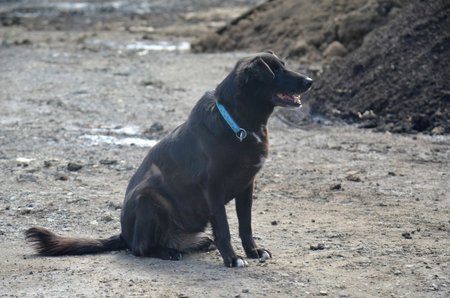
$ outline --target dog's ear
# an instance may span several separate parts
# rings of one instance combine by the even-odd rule
[[[244,70],[246,74],[246,82],[247,82],[252,79],[254,79],[258,80],[262,82],[268,82],[272,81],[275,77],[275,75],[267,63],[260,57],[257,57],[252,60],[249,63],[245,68]]]

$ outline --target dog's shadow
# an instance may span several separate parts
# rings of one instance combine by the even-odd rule
[[[209,279],[216,280],[231,279],[236,278],[235,274],[229,274],[241,270],[234,268],[226,268],[223,264],[222,258],[217,250],[204,253],[195,253],[184,255],[182,259],[177,261],[169,260],[162,260],[157,258],[143,257],[137,257],[132,255],[130,251],[122,251],[115,254],[114,259],[116,263],[127,271],[131,270],[141,276],[151,277],[156,275],[163,278],[164,276],[173,278],[174,275],[183,275],[186,279],[190,279],[194,281],[201,278],[201,276],[209,276]]]

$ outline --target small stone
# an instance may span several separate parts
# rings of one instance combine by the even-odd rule
[[[357,112],[359,118],[363,120],[368,120],[373,119],[377,117],[375,113],[374,114],[373,110],[367,110],[363,113],[358,112],[358,114]]]
[[[391,171],[387,173],[389,174],[387,175],[392,176],[396,176],[396,173]]]
[[[393,273],[394,275],[398,275],[397,276],[402,274],[403,273],[399,270],[395,270]]]
[[[160,81],[154,80],[148,79],[150,80],[145,80],[141,82],[141,85],[147,87],[152,87],[160,89],[164,86],[164,83]]]
[[[310,245],[310,250],[323,250],[325,249],[325,245],[322,243],[320,243],[316,245]]]
[[[322,55],[328,58],[337,57],[341,57],[345,56],[348,52],[344,45],[337,41],[333,41],[335,42],[330,43],[324,51]]]
[[[56,174],[56,180],[65,181],[69,180],[69,177],[67,175],[63,174]]]
[[[341,190],[342,188],[342,187],[341,183],[339,183],[332,185],[330,188],[330,190]]]
[[[350,174],[346,176],[346,179],[349,181],[356,182],[360,182],[362,181],[360,177],[355,174]]]
[[[244,289],[243,288],[242,293],[249,293],[249,289]]]
[[[156,133],[161,132],[164,130],[164,126],[159,122],[155,122],[144,132],[147,134],[152,134]]]
[[[79,171],[83,166],[79,164],[75,163],[69,162],[67,166],[67,170],[70,171]]]
[[[114,210],[117,210],[122,209],[122,205],[121,203],[117,203],[110,201],[108,203],[108,207]]]
[[[33,43],[28,39],[24,39],[20,40],[16,40],[13,42],[15,46],[16,45],[30,45]]]
[[[412,239],[411,233],[407,232],[404,232],[400,235],[406,239]]]
[[[37,182],[38,179],[37,176],[36,176],[32,174],[21,174],[16,178],[17,182]]]
[[[23,209],[18,212],[22,215],[30,214],[32,211],[32,209],[26,208],[28,209]]]
[[[16,162],[17,166],[21,166],[25,167],[29,165],[34,159],[22,158],[20,157],[16,159]]]
[[[110,215],[106,215],[102,217],[102,221],[109,222],[113,220],[113,219]]]
[[[271,222],[271,226],[272,225],[274,226],[278,224],[278,221],[275,220]]]
[[[305,55],[308,51],[308,44],[303,40],[299,40],[292,48],[291,50],[291,54],[299,56],[301,56]]]
[[[434,135],[441,135],[445,133],[445,129],[441,126],[436,126],[438,127],[434,127],[431,131],[431,134]]]
[[[51,167],[52,165],[51,161],[46,161],[48,160],[44,161],[44,167],[47,168]]]
[[[113,165],[117,164],[118,161],[117,160],[103,159],[99,161],[100,164],[105,165]]]
[[[322,296],[327,296],[328,294],[328,292],[324,290],[323,290],[318,293]]]

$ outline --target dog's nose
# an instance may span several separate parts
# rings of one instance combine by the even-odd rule
[[[313,80],[311,78],[307,77],[304,79],[304,84],[307,90],[308,89],[311,87],[311,86],[313,82]]]

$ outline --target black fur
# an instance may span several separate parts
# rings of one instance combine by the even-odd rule
[[[256,246],[252,236],[251,211],[254,180],[268,154],[268,135],[266,124],[275,106],[299,106],[299,102],[292,95],[301,93],[309,89],[312,80],[300,74],[287,70],[282,61],[270,51],[239,60],[235,67],[213,92],[207,92],[194,107],[187,121],[178,127],[152,148],[129,182],[121,216],[122,235],[111,239],[105,244],[104,240],[87,241],[85,247],[57,249],[60,239],[71,239],[46,234],[40,230],[29,230],[26,236],[36,243],[39,253],[52,255],[59,254],[90,253],[107,250],[129,248],[136,255],[178,260],[182,253],[211,247],[212,241],[201,234],[208,223],[211,223],[214,235],[214,243],[220,251],[225,265],[230,267],[241,266],[245,263],[241,257],[236,255],[231,245],[229,228],[224,205],[234,198],[239,222],[239,233],[247,257],[256,258],[271,256],[269,252]],[[247,130],[249,136],[240,142],[218,111],[215,101],[222,103],[238,124]],[[75,247],[77,241],[69,243]]]
[[[66,255],[77,255],[88,254],[125,249],[127,248],[125,241],[120,236],[114,236],[107,239],[94,239],[72,238],[58,236],[46,229],[42,228],[35,228],[37,227],[28,229],[25,233],[27,240],[32,243],[38,252],[43,255],[53,256]]]

